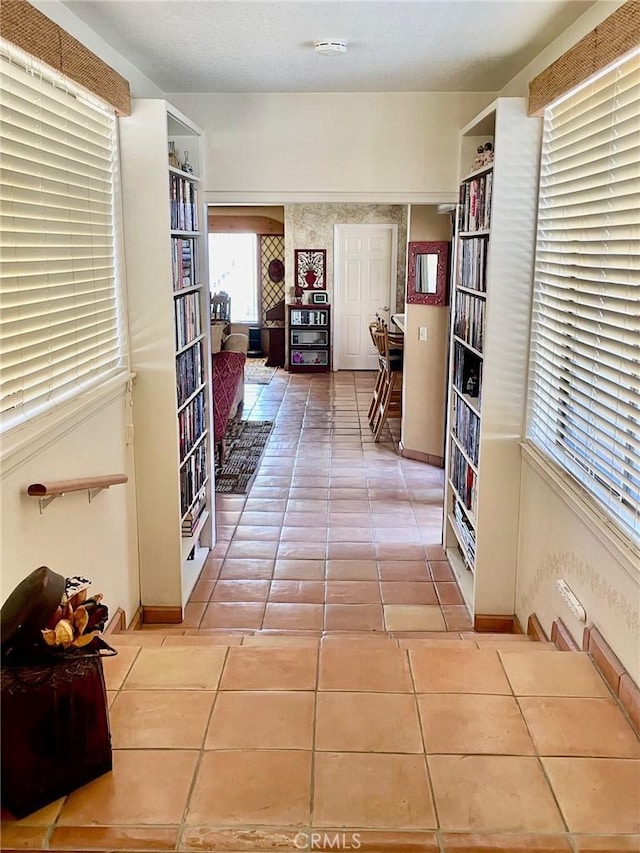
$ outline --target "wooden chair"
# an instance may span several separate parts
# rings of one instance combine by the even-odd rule
[[[401,334],[390,333],[384,321],[380,321],[380,327],[370,331],[378,353],[379,372],[370,409],[371,414],[369,421],[376,442],[379,441],[383,428],[390,416],[400,417],[402,412],[402,360],[404,339]]]
[[[222,291],[211,295],[210,301],[211,309],[211,321],[219,321],[230,322],[230,297],[226,292]]]
[[[368,421],[371,428],[374,414],[381,392],[384,379],[384,375],[381,364],[379,354],[380,356],[376,333],[383,330],[382,322],[380,317],[376,315],[376,320],[369,323],[369,331],[374,348],[378,354],[378,372],[376,377],[375,384],[370,405],[368,412]]]

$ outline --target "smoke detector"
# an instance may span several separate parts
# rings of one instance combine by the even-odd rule
[[[315,51],[322,55],[333,55],[346,53],[347,49],[347,42],[340,40],[323,40],[314,42]]]

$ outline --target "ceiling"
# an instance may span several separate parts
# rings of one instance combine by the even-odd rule
[[[592,4],[594,0],[365,0],[163,0],[64,0],[64,4],[165,92],[367,92],[414,91],[497,91]],[[347,54],[328,57],[314,53],[314,40],[339,39],[348,42]]]

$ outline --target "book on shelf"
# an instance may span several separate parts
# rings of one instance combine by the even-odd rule
[[[197,526],[199,520],[206,507],[206,493],[202,491],[189,511],[187,512],[182,521],[182,535],[186,537],[192,536]]]
[[[198,260],[196,244],[194,238],[177,237],[172,237],[171,242],[172,278],[174,291],[197,286],[198,282]]]
[[[181,349],[196,338],[201,334],[200,309],[200,293],[196,291],[176,297],[175,302],[175,319],[176,349]]]
[[[178,430],[179,436],[180,458],[183,459],[197,443],[203,434],[206,427],[206,412],[204,388],[186,407],[179,412],[178,417]]]
[[[456,295],[456,302],[454,318],[454,334],[459,338],[467,343],[481,354],[483,350],[485,317],[485,302],[470,294],[459,292]]]
[[[460,240],[458,246],[458,259],[456,281],[456,287],[462,287],[482,293],[486,293],[486,269],[488,241],[488,235],[478,237],[472,237]]]
[[[193,502],[195,497],[202,489],[207,479],[208,474],[207,469],[207,444],[203,441],[198,446],[193,453],[183,464],[180,470],[181,515],[186,514]]]
[[[177,403],[180,408],[185,402],[203,382],[203,378],[202,341],[197,341],[194,345],[176,356]]]
[[[482,394],[482,362],[481,358],[469,350],[462,344],[456,341],[454,351],[453,384],[460,394],[470,397],[477,408],[480,406]]]
[[[464,399],[454,395],[453,398],[453,430],[454,434],[470,458],[474,465],[478,465],[479,452],[480,420],[477,415],[473,412]]]
[[[486,231],[490,226],[492,194],[492,171],[462,183],[460,188],[459,199],[459,211],[458,228],[462,232]]]
[[[181,231],[198,231],[198,191],[194,181],[172,173],[169,175],[170,187],[170,199],[171,229]]]
[[[475,532],[468,520],[458,500],[454,498],[453,514],[456,532],[460,542],[468,558],[471,562],[475,562],[475,549],[476,545]]]
[[[451,466],[450,475],[453,486],[461,502],[472,515],[475,515],[477,494],[476,489],[476,476],[474,471],[463,454],[454,442],[451,442]]]

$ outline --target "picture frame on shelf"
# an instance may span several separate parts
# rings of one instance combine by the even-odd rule
[[[326,290],[326,250],[322,249],[295,249],[295,285],[305,290]]]
[[[310,294],[310,298],[311,304],[328,304],[328,295],[326,291],[316,292],[315,291]]]

